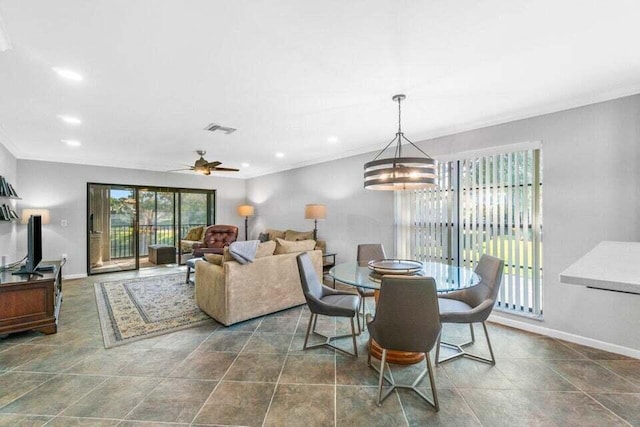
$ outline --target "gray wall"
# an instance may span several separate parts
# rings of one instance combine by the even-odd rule
[[[364,191],[362,181],[362,165],[372,157],[367,155],[348,158],[252,179],[247,181],[248,202],[256,207],[255,217],[250,219],[250,235],[255,237],[267,228],[303,230],[313,230],[313,221],[304,219],[305,204],[318,203],[327,205],[327,219],[318,221],[318,238],[327,241],[328,250],[338,252],[337,259],[342,261],[356,258],[355,250],[357,243],[374,242],[382,242],[386,248],[392,249],[394,240],[393,227],[393,192]]]
[[[216,223],[241,225],[242,219],[237,216],[236,207],[245,201],[245,181],[240,179],[199,176],[201,175],[142,171],[135,170],[26,160],[18,160],[17,182],[21,192],[22,200],[19,205],[20,209],[27,207],[40,207],[50,209],[51,223],[43,227],[43,259],[60,259],[61,254],[66,253],[69,259],[64,269],[64,275],[73,275],[86,274],[86,186],[87,182],[213,189],[217,189],[217,204]],[[18,226],[18,252],[26,252],[26,230],[24,226]],[[67,219],[67,226],[62,228],[61,223],[63,219]]]
[[[559,273],[603,240],[640,241],[640,187],[640,94],[630,97],[448,136],[421,143],[422,148],[436,156],[529,141],[542,141],[544,177],[543,185],[544,263],[544,322],[516,318],[545,327],[634,349],[640,349],[640,296],[595,290],[559,283]],[[340,260],[354,259],[356,244],[363,242],[382,241],[387,248],[393,248],[393,194],[384,192],[365,192],[362,188],[362,165],[374,156],[370,154],[252,179],[247,182],[247,199],[258,206],[254,232],[266,227],[304,229],[310,228],[303,218],[304,203],[327,203],[329,219],[320,225],[320,235],[328,240],[328,248],[338,250]],[[381,134],[381,145],[386,139]]]
[[[0,221],[0,256],[6,256],[7,264],[18,260],[16,242],[17,226],[15,222],[10,222]],[[16,181],[17,175],[17,161],[13,155],[0,143],[0,174],[14,186],[19,195],[23,195]],[[11,205],[15,208],[17,204],[16,200],[6,199],[0,198],[0,204],[7,204]]]

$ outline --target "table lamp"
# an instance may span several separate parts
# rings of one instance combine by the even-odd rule
[[[314,240],[317,240],[317,223],[319,219],[326,219],[326,206],[322,204],[307,204],[305,207],[305,219],[314,219]]]
[[[37,215],[41,216],[41,223],[44,225],[50,223],[50,213],[48,209],[42,209],[28,208],[22,210],[21,220],[21,224],[28,224],[29,218],[33,215]]]
[[[250,205],[242,205],[238,206],[237,211],[238,215],[242,217],[245,217],[245,241],[248,240],[248,217],[253,216],[254,214],[254,207]]]

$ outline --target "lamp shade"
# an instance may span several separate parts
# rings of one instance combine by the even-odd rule
[[[29,218],[33,215],[37,215],[41,216],[41,220],[42,224],[50,224],[50,213],[48,209],[23,209],[21,217],[21,224],[28,224]]]
[[[242,217],[246,217],[253,216],[254,214],[254,207],[250,205],[242,205],[238,206],[237,211],[238,215]]]
[[[321,219],[326,219],[326,206],[322,204],[307,204],[305,207],[305,219],[312,219],[316,220]]]

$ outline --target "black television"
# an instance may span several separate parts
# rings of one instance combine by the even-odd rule
[[[29,218],[28,225],[28,252],[25,264],[17,271],[12,274],[21,275],[33,274],[40,275],[37,270],[38,270],[38,266],[42,259],[42,219],[40,215],[33,215]]]

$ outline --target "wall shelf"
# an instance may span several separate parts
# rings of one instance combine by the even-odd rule
[[[2,176],[0,176],[0,200],[20,200],[20,198],[12,185]],[[18,219],[19,218],[16,212],[11,204],[1,203],[0,206],[0,222],[10,222]]]

